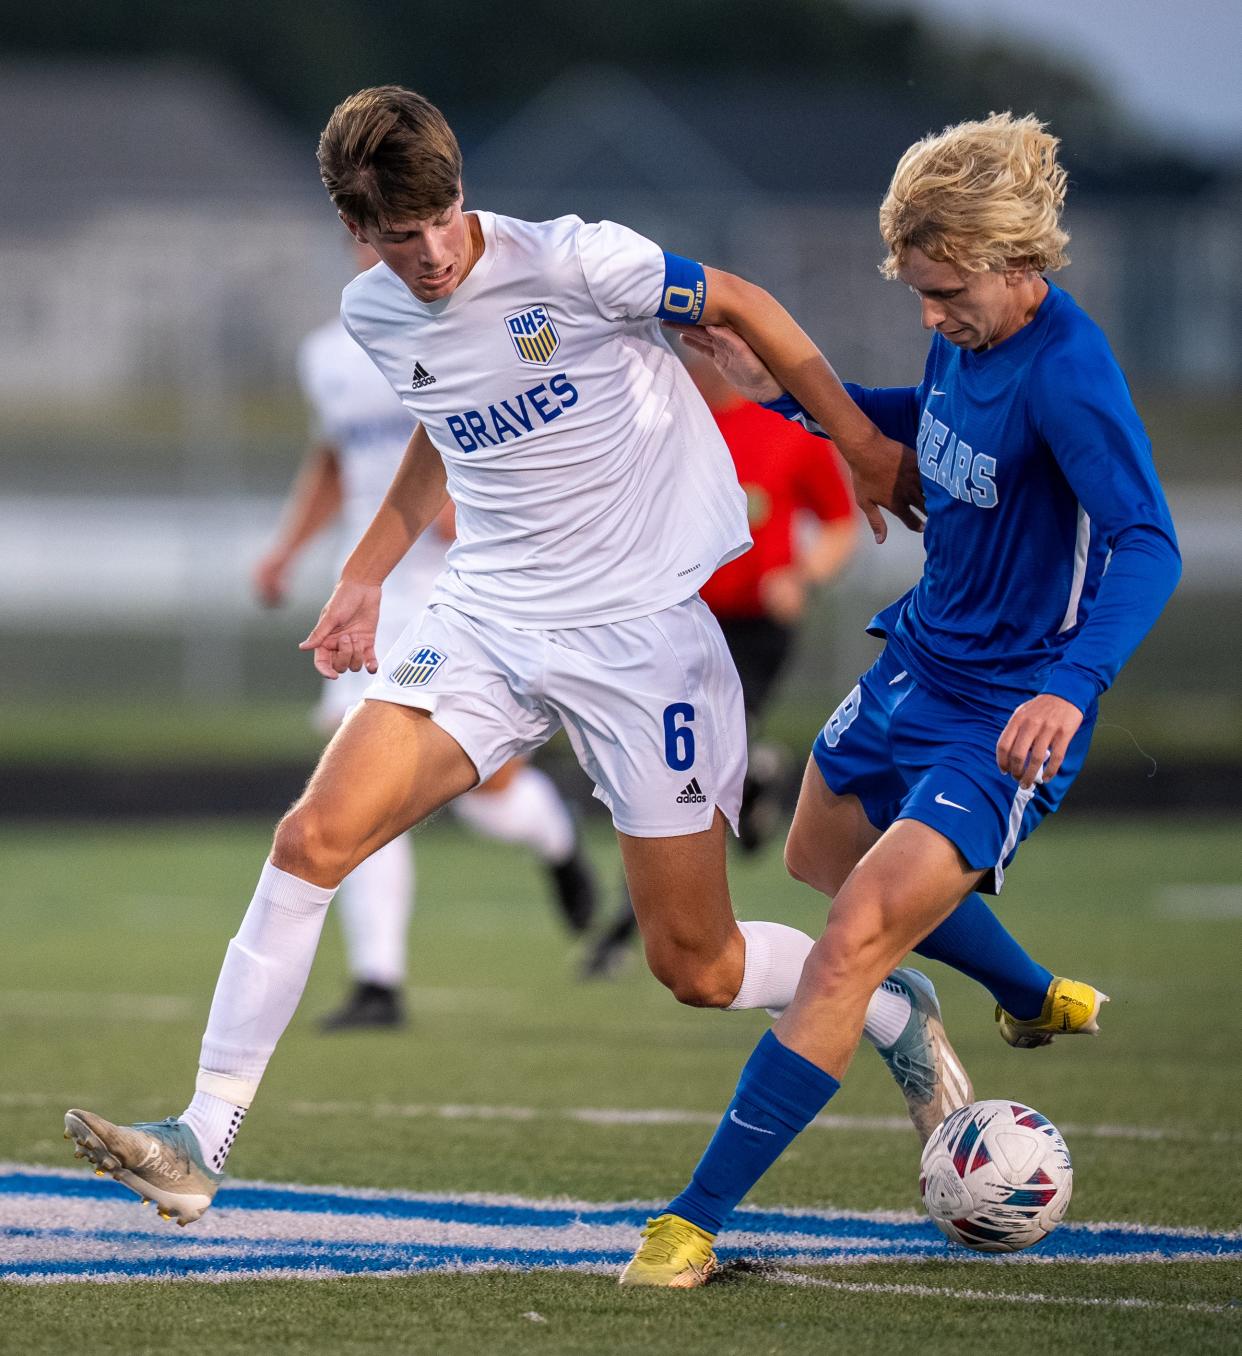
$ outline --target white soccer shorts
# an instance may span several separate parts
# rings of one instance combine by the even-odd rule
[[[495,620],[469,616],[446,604],[433,604],[409,624],[382,661],[366,697],[424,709],[469,755],[483,782],[511,757],[532,752],[564,727],[579,762],[620,831],[636,837],[669,837],[707,830],[718,807],[736,832],[746,760],[746,728],[739,678],[717,621],[701,599],[694,597],[652,615],[589,627],[547,630],[513,628]]]

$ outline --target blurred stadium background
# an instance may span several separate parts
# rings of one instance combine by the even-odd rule
[[[1108,330],[1146,416],[1186,550],[1185,580],[1167,615],[1109,698],[1084,796],[1137,808],[1224,804],[1242,783],[1242,709],[1236,662],[1242,623],[1242,477],[1234,445],[1242,407],[1242,161],[1228,149],[1156,136],[1091,75],[1090,63],[990,31],[969,38],[931,3],[922,19],[886,3],[728,0],[657,4],[441,8],[335,0],[306,18],[294,6],[177,5],[146,12],[99,0],[2,18],[0,172],[9,188],[0,207],[0,622],[10,639],[0,734],[6,812],[279,808],[318,746],[306,716],[316,679],[295,646],[327,593],[330,545],[304,564],[289,608],[262,614],[247,580],[303,446],[304,420],[292,360],[300,336],[333,311],[348,268],[341,231],[315,176],[314,143],[330,106],[359,85],[397,79],[441,102],[464,142],[468,203],[523,216],[613,216],[678,250],[754,277],[786,301],[844,374],[877,385],[915,380],[926,344],[908,295],[879,278],[875,209],[898,153],[925,130],[999,106],[1037,110],[1062,135],[1073,181],[1069,286]],[[819,600],[770,732],[797,752],[872,651],[861,624],[918,572],[918,541],[898,532],[883,549],[865,545],[840,587]]]
[[[1242,471],[1235,447],[1242,418],[1242,13],[1235,0],[852,0],[537,0],[430,5],[425,1],[67,1],[0,8],[0,617],[7,649],[0,680],[0,1161],[70,1166],[59,1117],[74,1102],[137,1118],[166,1114],[185,1090],[217,965],[276,815],[297,791],[321,743],[309,717],[319,683],[297,647],[328,591],[332,543],[303,561],[287,608],[261,612],[248,582],[306,442],[293,358],[302,335],[333,312],[349,269],[342,231],[317,180],[314,143],[333,104],[360,86],[399,80],[439,102],[464,143],[467,204],[523,216],[608,216],[772,288],[849,377],[885,385],[917,380],[926,346],[911,297],[879,277],[876,209],[897,156],[919,134],[994,109],[1036,110],[1062,136],[1072,179],[1069,287],[1104,325],[1133,384],[1172,503],[1186,559],[1183,586],[1106,704],[1091,761],[1062,818],[1025,849],[1004,913],[1026,943],[1112,992],[1105,1040],[1018,1058],[993,1036],[990,1006],[964,978],[936,971],[962,1054],[982,1094],[1023,1097],[1075,1131],[1075,1220],[1238,1229],[1237,955],[1242,916],[1242,852],[1235,826],[1242,785]],[[420,845],[411,1035],[321,1039],[314,1026],[341,982],[341,943],[330,925],[310,989],[229,1169],[276,1182],[662,1200],[701,1146],[753,1030],[674,1006],[637,964],[609,987],[575,984],[531,862],[438,824]],[[891,1353],[896,1342],[955,1355],[1012,1346],[1016,1313],[1028,1344],[1117,1351],[1238,1350],[1234,1254],[1215,1260],[991,1269],[955,1258],[819,1270],[838,1293],[742,1283],[674,1313],[659,1294],[621,1305],[612,1278],[538,1273],[193,1286],[0,1286],[0,1317],[23,1351],[140,1352],[207,1340],[214,1351],[650,1351],[763,1351]],[[894,1112],[893,1091],[878,1061],[859,1060],[842,1098],[843,1125],[783,1163],[756,1193],[767,1204],[886,1210],[917,1205],[912,1137]],[[819,599],[766,732],[800,763],[812,733],[874,651],[863,623],[918,574],[919,541],[898,528],[884,547],[864,544],[841,584]],[[775,850],[732,866],[737,897],[811,931],[823,902],[785,877]],[[615,847],[602,818],[586,834],[600,870],[615,871]],[[570,792],[586,784],[554,744],[548,762]],[[579,1109],[620,1108],[587,1132]],[[79,1218],[42,1212],[39,1229]]]

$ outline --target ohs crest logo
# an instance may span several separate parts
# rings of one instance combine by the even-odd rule
[[[415,687],[425,685],[445,660],[445,656],[433,648],[424,646],[416,649],[393,670],[390,681],[401,687]]]
[[[529,365],[547,366],[559,347],[559,336],[546,306],[541,304],[528,307],[505,317],[506,326],[520,360]]]

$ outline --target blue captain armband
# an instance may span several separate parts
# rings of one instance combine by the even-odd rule
[[[702,316],[706,298],[706,279],[702,264],[684,257],[664,252],[665,272],[660,302],[656,314],[659,319],[673,324],[696,325]]]

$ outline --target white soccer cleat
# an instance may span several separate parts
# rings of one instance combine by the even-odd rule
[[[75,1157],[90,1160],[99,1176],[109,1174],[148,1202],[156,1204],[160,1216],[184,1226],[200,1218],[211,1205],[223,1175],[206,1167],[196,1137],[188,1126],[172,1117],[162,1122],[118,1126],[97,1115],[74,1108],[64,1115],[65,1137],[76,1144]]]
[[[935,1129],[952,1112],[974,1100],[971,1081],[945,1033],[939,1004],[932,982],[920,972],[912,969],[896,969],[883,983],[900,988],[910,1000],[911,1014],[901,1034],[891,1047],[876,1048],[903,1092],[910,1117],[924,1145]]]

